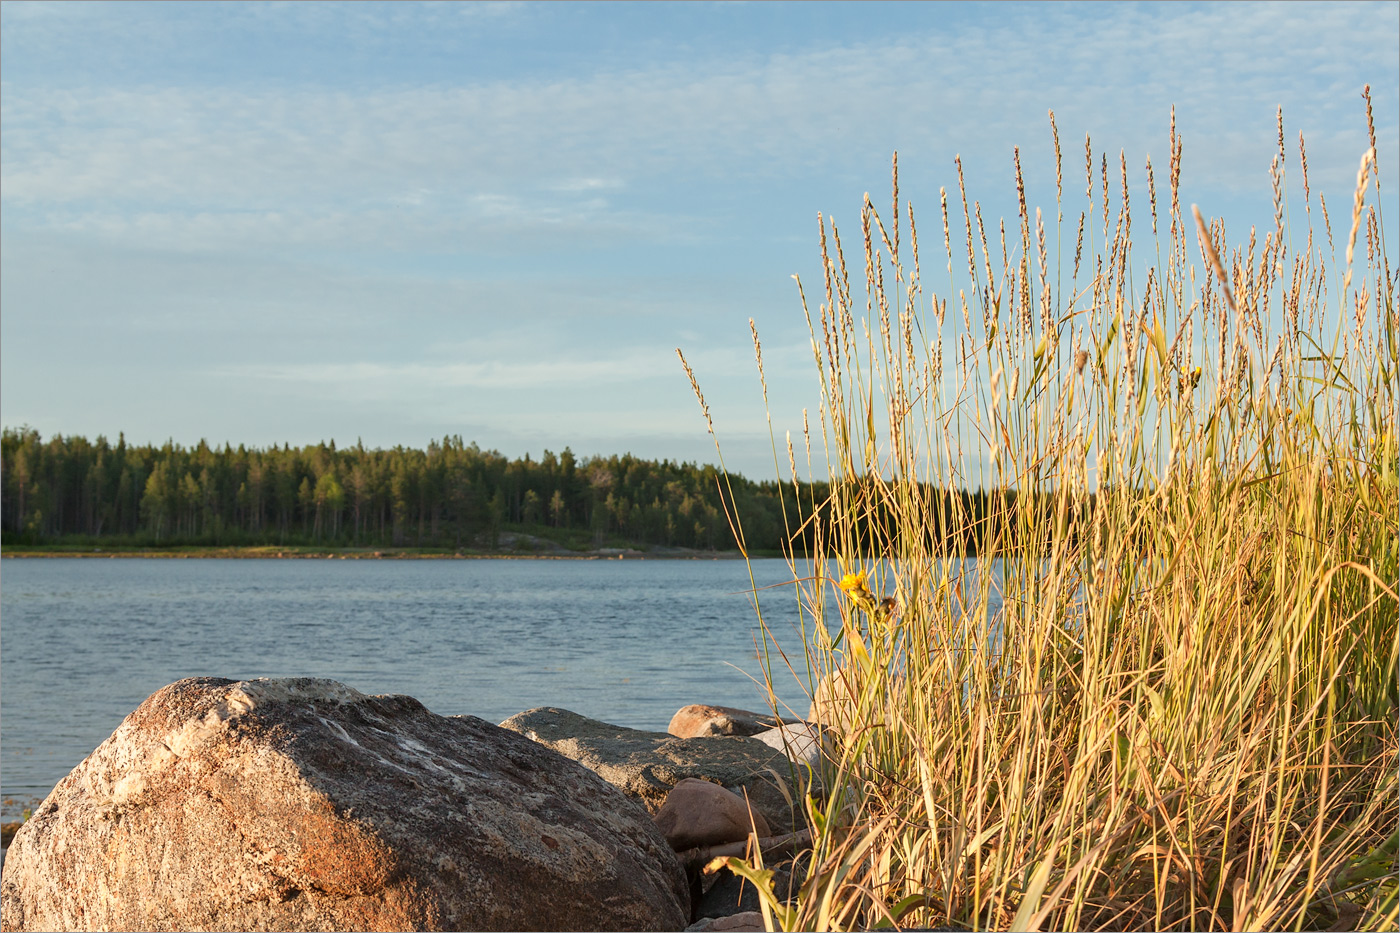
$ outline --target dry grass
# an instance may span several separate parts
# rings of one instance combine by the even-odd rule
[[[1305,231],[1285,224],[1288,161],[1280,116],[1273,221],[1261,244],[1229,248],[1222,222],[1186,221],[1178,198],[1182,145],[1172,125],[1162,241],[1150,164],[1151,262],[1135,257],[1127,164],[1119,157],[1120,191],[1110,194],[1109,160],[1085,144],[1085,207],[1068,226],[1057,194],[1052,265],[1042,211],[1028,209],[1017,163],[1019,213],[995,250],[965,188],[942,198],[947,287],[923,280],[912,208],[902,243],[897,168],[889,217],[866,199],[860,230],[865,288],[856,292],[836,224],[821,223],[822,298],[809,323],[824,398],[806,456],[824,460],[832,485],[811,566],[793,562],[808,632],[808,656],[793,663],[823,685],[822,717],[841,736],[828,797],[809,802],[815,840],[800,901],[764,907],[783,929],[843,929],[960,923],[982,929],[1395,929],[1397,922],[1397,516],[1396,388],[1400,325],[1377,199],[1380,181],[1373,149],[1362,158],[1343,270],[1327,259],[1316,233],[1300,135]],[[960,559],[933,530],[975,527],[980,572],[959,577]],[[939,488],[1014,490],[991,514],[972,515]],[[1072,273],[1065,239],[1077,227]]]

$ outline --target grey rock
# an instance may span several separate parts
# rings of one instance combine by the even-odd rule
[[[681,739],[669,734],[636,730],[597,721],[567,710],[547,707],[522,712],[500,724],[582,764],[644,805],[655,816],[671,788],[687,777],[712,781],[748,800],[756,812],[761,813],[774,833],[789,833],[806,825],[801,816],[803,795],[807,789],[802,772],[783,753],[749,737],[733,736]]]
[[[759,896],[756,888],[749,882],[726,868],[722,868],[717,871],[695,906],[694,913],[700,917],[720,917],[760,910]],[[772,879],[774,893],[786,903],[791,903],[795,897],[800,884],[794,882],[791,860],[770,866],[775,872]]]
[[[820,724],[841,734],[848,734],[859,725],[855,722],[858,705],[856,698],[858,690],[848,671],[839,668],[825,674],[819,682],[812,698],[807,721]]]
[[[540,746],[474,717],[438,717],[409,696],[366,696],[333,681],[306,679],[247,681],[195,677],[161,689],[125,719],[113,735],[62,781],[17,834],[0,877],[0,924],[4,930],[139,929],[351,930],[544,929],[681,929],[689,915],[685,873],[645,810],[593,774]]]
[[[720,917],[704,917],[686,928],[686,933],[760,933],[766,929],[761,913],[754,910]]]
[[[784,753],[795,763],[820,772],[824,762],[830,762],[836,752],[836,744],[821,726],[805,723],[785,724],[756,734],[752,737]]]

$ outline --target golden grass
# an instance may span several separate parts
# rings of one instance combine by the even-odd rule
[[[1375,204],[1380,182],[1374,147],[1361,160],[1343,271],[1316,246],[1301,134],[1306,231],[1289,228],[1282,114],[1272,175],[1275,215],[1263,242],[1228,249],[1223,223],[1184,219],[1178,193],[1183,148],[1172,120],[1165,243],[1157,235],[1157,193],[1149,162],[1150,262],[1135,260],[1127,165],[1120,155],[1121,194],[1110,197],[1108,159],[1085,144],[1085,199],[1067,283],[1059,139],[1052,115],[1057,185],[1054,265],[1040,209],[1029,211],[1016,154],[1019,217],[991,251],[978,202],[971,211],[958,162],[961,219],[942,197],[947,287],[923,280],[912,207],[903,250],[896,161],[891,215],[883,218],[868,198],[860,218],[865,293],[855,292],[836,223],[820,223],[823,299],[808,319],[823,396],[818,429],[805,437],[806,459],[823,459],[831,484],[810,565],[794,561],[808,654],[791,662],[822,696],[821,717],[840,737],[826,797],[808,805],[815,839],[799,901],[764,903],[769,922],[785,929],[845,929],[959,923],[982,929],[1396,929],[1397,673],[1400,669],[1396,390],[1400,341],[1393,274]],[[973,515],[939,489],[979,487],[1007,491],[990,514]],[[980,572],[963,575],[949,533],[976,537]],[[966,277],[954,276],[953,227],[966,240]],[[799,456],[789,438],[787,463],[795,482]],[[1364,230],[1365,261],[1353,254]]]

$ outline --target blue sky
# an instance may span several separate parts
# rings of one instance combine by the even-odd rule
[[[1276,145],[1275,108],[1282,104],[1290,140],[1307,135],[1312,188],[1346,204],[1367,141],[1360,87],[1372,84],[1387,217],[1396,218],[1400,4],[645,4],[0,3],[0,419],[6,426],[152,442],[414,445],[455,433],[513,457],[548,449],[714,462],[714,448],[672,348],[683,347],[707,393],[728,467],[760,479],[774,473],[747,321],[754,318],[763,340],[777,438],[820,403],[793,273],[817,287],[817,211],[856,231],[864,192],[887,204],[891,151],[900,151],[902,195],[913,200],[925,236],[938,226],[938,187],[956,185],[953,155],[962,154],[970,193],[992,217],[1015,215],[1011,147],[1020,145],[1030,200],[1054,212],[1054,162],[1046,111],[1053,108],[1067,150],[1082,152],[1083,137],[1140,173],[1147,155],[1164,167],[1170,106],[1186,143],[1182,199],[1228,221],[1234,241],[1272,225],[1268,167]]]

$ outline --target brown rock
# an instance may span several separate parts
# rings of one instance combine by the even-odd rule
[[[772,728],[785,721],[769,714],[757,713],[735,708],[702,704],[694,704],[682,708],[673,717],[668,727],[669,734],[681,738],[728,735],[751,736]]]
[[[1,926],[7,930],[138,929],[352,930],[543,929],[681,929],[689,912],[685,872],[645,811],[592,773],[538,745],[473,717],[439,717],[408,696],[368,697],[332,681],[308,679],[239,682],[200,677],[176,683],[154,694],[56,788],[14,838],[0,881]]]
[[[756,812],[738,795],[712,782],[686,777],[672,788],[654,819],[670,846],[677,851],[697,847],[744,841],[755,831],[760,839],[771,835],[767,822],[761,814]]]
[[[636,730],[597,721],[563,709],[541,708],[523,712],[503,722],[501,727],[516,731],[575,760],[644,804],[653,815],[659,811],[671,789],[684,778],[702,778],[718,784],[748,800],[775,833],[787,833],[806,826],[801,805],[807,787],[805,770],[793,764],[786,755],[752,738],[738,736],[680,739],[665,733]]]

